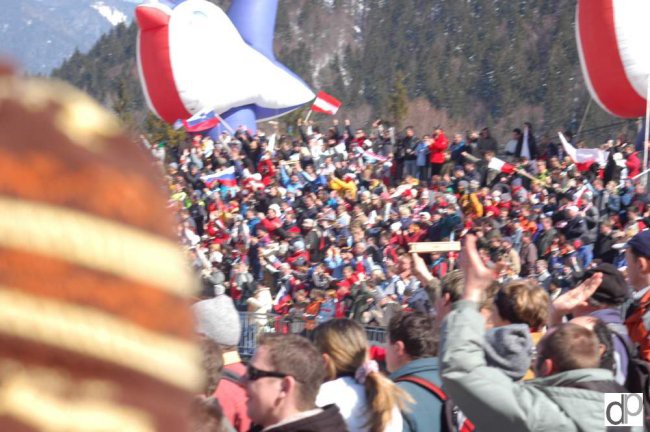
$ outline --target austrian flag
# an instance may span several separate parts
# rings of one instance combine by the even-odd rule
[[[600,167],[604,167],[607,163],[609,152],[603,150],[591,148],[582,148],[576,149],[565,137],[561,132],[558,132],[559,137],[563,146],[564,150],[570,157],[579,171],[588,171],[592,164],[597,163]]]
[[[312,111],[319,112],[330,115],[335,115],[338,110],[342,104],[341,102],[332,96],[320,90],[315,99],[311,108]]]
[[[515,167],[511,164],[504,161],[494,156],[488,163],[488,168],[490,168],[507,174],[511,174],[515,172]]]

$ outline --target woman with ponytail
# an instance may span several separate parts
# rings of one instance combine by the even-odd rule
[[[327,371],[327,380],[321,387],[316,402],[319,407],[333,403],[337,405],[351,432],[402,432],[403,420],[400,412],[410,400],[409,396],[391,381],[380,373],[376,362],[368,359],[368,342],[363,327],[356,322],[348,319],[334,319],[319,325],[313,332],[313,341],[324,357]]]

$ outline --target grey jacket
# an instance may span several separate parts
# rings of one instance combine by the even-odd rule
[[[484,335],[484,318],[480,315],[476,302],[458,301],[443,323],[442,340],[441,374],[445,391],[481,432],[500,431],[540,431],[587,432],[604,430],[603,410],[604,398],[602,393],[578,388],[564,387],[572,383],[613,380],[612,372],[604,369],[582,369],[569,371],[525,382],[514,382],[499,369],[487,366],[483,353]]]

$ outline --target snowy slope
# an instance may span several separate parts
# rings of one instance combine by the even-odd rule
[[[30,74],[48,74],[53,68],[58,66],[77,49],[84,52],[91,48],[101,35],[120,23],[129,23],[133,16],[134,9],[139,0],[3,0],[3,12],[0,16],[0,54],[4,58],[9,58]]]

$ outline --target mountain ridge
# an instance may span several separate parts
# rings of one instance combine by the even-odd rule
[[[559,129],[578,129],[589,103],[584,130],[610,124],[614,125],[583,136],[595,144],[632,125],[608,114],[591,101],[580,71],[574,32],[575,2],[570,0],[518,1],[486,0],[451,1],[403,0],[399,2],[362,0],[280,0],[276,24],[275,49],[278,59],[303,78],[315,91],[324,90],[345,102],[338,117],[350,117],[358,126],[367,125],[378,117],[391,120],[401,126],[412,124],[423,134],[439,123],[452,132],[489,125],[500,139],[507,139],[511,129],[529,121],[539,129],[551,133]],[[74,56],[53,72],[53,76],[67,80],[87,91],[109,106],[117,93],[117,81],[123,81],[131,100],[131,108],[142,119],[144,103],[137,79],[135,63],[135,40],[138,30],[132,25],[122,27],[118,26],[102,38],[88,54]],[[407,110],[406,114],[395,112],[397,89],[404,86]],[[230,2],[214,0],[226,10]],[[225,65],[240,66],[233,59]],[[287,118],[292,121],[299,113]]]

